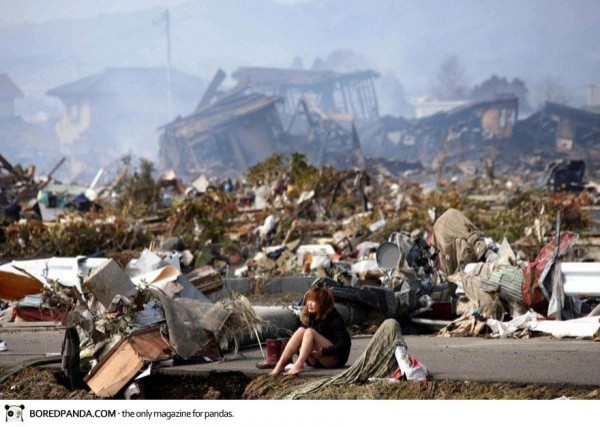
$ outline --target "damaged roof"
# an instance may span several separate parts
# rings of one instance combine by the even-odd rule
[[[547,138],[551,141],[561,140],[559,139],[571,140],[584,147],[593,147],[597,148],[600,144],[600,114],[555,103],[547,102],[543,109],[531,115],[519,123],[520,127],[523,132],[528,132],[533,135],[534,140]],[[586,156],[591,156],[593,153],[586,153]]]
[[[417,120],[414,122],[423,124],[434,123],[441,120],[447,120],[458,121],[468,119],[473,114],[479,111],[486,110],[490,108],[508,108],[512,109],[516,112],[518,108],[518,97],[507,97],[481,101],[477,101],[456,107],[446,112],[440,112]]]
[[[108,68],[103,72],[91,75],[67,84],[59,86],[48,91],[47,94],[51,96],[62,97],[112,93],[131,92],[133,88],[145,87],[152,88],[162,85],[166,88],[167,82],[167,73],[165,68],[140,68]],[[198,94],[201,94],[205,84],[203,80],[195,76],[175,70],[173,70],[171,76],[173,84],[173,89],[187,92],[196,86],[198,89]]]
[[[600,114],[580,109],[574,108],[564,105],[550,102],[546,102],[544,108],[530,117],[531,118],[537,117],[541,114],[554,115],[563,119],[567,119],[576,124],[592,127],[600,127]]]
[[[167,128],[173,131],[177,137],[190,138],[208,131],[214,131],[235,121],[242,117],[249,115],[269,107],[281,99],[277,96],[266,96],[259,94],[250,94],[246,95],[223,99],[198,110],[193,114],[185,118],[176,121],[168,125]]]

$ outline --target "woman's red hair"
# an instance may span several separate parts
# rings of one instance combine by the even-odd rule
[[[323,286],[312,286],[306,294],[304,300],[304,304],[310,300],[316,302],[316,310],[315,317],[319,319],[323,318],[326,313],[334,306],[334,297],[333,293],[329,287]],[[303,309],[303,315],[308,316],[308,310],[306,306]]]

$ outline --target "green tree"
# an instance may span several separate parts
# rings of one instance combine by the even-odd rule
[[[135,215],[138,215],[156,211],[160,206],[162,198],[162,192],[160,184],[152,177],[155,170],[153,163],[149,160],[141,158],[139,167],[132,168],[132,159],[129,155],[122,158],[125,174],[120,184],[119,198],[116,206],[120,209]]]

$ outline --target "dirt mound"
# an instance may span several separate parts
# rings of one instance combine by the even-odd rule
[[[32,368],[24,368],[5,378],[0,385],[0,398],[4,400],[26,399],[41,400],[47,399],[52,400],[63,399],[68,400],[97,399],[93,393],[86,390],[77,390],[71,391],[68,387],[68,380],[62,372],[54,372]]]
[[[142,395],[140,398],[149,399],[194,399],[196,400],[241,399],[245,389],[251,379],[241,373],[232,372],[226,373],[214,372],[204,376],[183,376],[155,374],[145,379],[141,385]]]
[[[482,400],[547,400],[563,398],[576,399],[600,399],[600,388],[593,387],[562,385],[546,385],[472,382],[468,381],[435,380],[426,382],[415,382],[375,383],[360,385],[347,385],[327,386],[316,392],[312,392],[305,398],[314,400],[325,399],[348,400],[358,399],[367,400],[467,400],[471,399]],[[249,383],[243,396],[244,399],[268,399],[282,395],[282,389],[291,389],[307,381],[303,378],[276,377],[260,376]]]
[[[322,390],[307,395],[306,399],[349,400],[488,400],[531,400],[574,399],[578,400],[593,399],[600,399],[600,388],[596,387],[564,385],[545,385],[439,380],[426,382],[417,382],[375,383],[360,385],[348,385],[326,386]],[[206,376],[181,376],[156,374],[145,379],[141,384],[142,395],[137,398],[150,399],[180,399],[211,400],[216,399],[263,400],[280,399],[293,389],[313,379],[309,378],[261,375],[252,379],[240,373],[213,373]],[[0,385],[0,398],[4,400],[30,399],[65,400],[98,399],[92,392],[85,390],[70,391],[67,386],[67,378],[60,372],[54,372],[32,368],[25,368],[7,377]],[[120,394],[116,399],[123,399]]]

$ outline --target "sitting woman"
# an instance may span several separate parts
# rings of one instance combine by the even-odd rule
[[[303,325],[293,335],[288,342],[277,364],[269,375],[276,375],[282,372],[285,366],[292,358],[294,354],[298,353],[298,357],[289,371],[284,375],[293,375],[303,372],[305,361],[308,366],[316,368],[342,368],[346,363],[350,354],[351,339],[341,316],[334,306],[334,297],[332,291],[319,279],[307,293],[304,299],[305,304],[301,314],[301,321]]]

